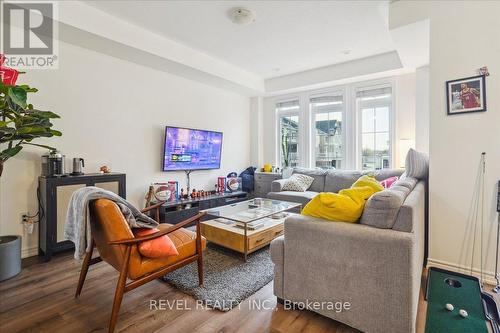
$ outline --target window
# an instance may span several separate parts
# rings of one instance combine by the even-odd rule
[[[281,166],[286,167],[286,166],[293,167],[298,166],[299,162],[299,112],[300,108],[298,99],[293,101],[281,102],[276,104],[276,109],[278,121],[278,143],[279,159]]]
[[[358,91],[356,95],[358,105],[360,125],[361,168],[364,170],[377,170],[391,168],[391,122],[392,92],[390,87],[383,87]]]
[[[313,129],[312,133],[314,145],[314,166],[325,169],[332,168],[341,168],[344,166],[343,135],[343,95],[327,96],[314,97],[310,99],[310,108],[313,118]]]
[[[314,91],[295,92],[286,96],[273,97],[266,101],[266,117],[273,112],[274,137],[273,144],[265,148],[274,158],[272,162],[281,167],[293,167],[298,166],[311,168],[332,169],[350,169],[379,170],[393,167],[394,148],[393,150],[395,111],[394,96],[396,91],[394,85],[395,81],[392,77],[381,80],[348,84]]]

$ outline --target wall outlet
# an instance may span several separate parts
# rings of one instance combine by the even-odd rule
[[[32,216],[32,215],[29,214],[29,212],[27,213],[22,215],[22,224],[33,224],[39,222],[35,220],[35,219],[37,215]]]
[[[22,215],[22,223],[25,230],[28,234],[31,234],[33,232],[35,220],[33,219],[36,217],[29,215],[29,211],[28,213]]]

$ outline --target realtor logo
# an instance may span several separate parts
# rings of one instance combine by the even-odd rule
[[[40,1],[33,2],[23,1],[2,1],[1,12],[2,25],[1,30],[1,51],[5,56],[5,65],[12,68],[19,69],[57,69],[57,24],[56,19],[57,7],[57,3]]]

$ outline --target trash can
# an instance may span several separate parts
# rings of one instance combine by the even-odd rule
[[[0,282],[8,279],[18,274],[21,270],[21,236],[11,235],[6,236],[0,236]]]

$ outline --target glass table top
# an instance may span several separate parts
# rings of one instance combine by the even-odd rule
[[[209,216],[223,218],[234,221],[244,223],[248,223],[282,212],[302,206],[301,204],[277,200],[258,198],[237,203],[204,210]]]

